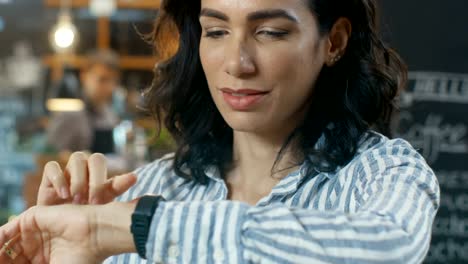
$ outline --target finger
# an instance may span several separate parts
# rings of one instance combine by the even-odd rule
[[[2,226],[0,229],[0,252],[3,252],[2,249],[3,251],[2,247],[4,244],[5,243],[9,240],[7,237],[6,233],[4,229],[6,227]]]
[[[54,189],[58,197],[61,197],[62,199],[66,199],[70,196],[68,184],[64,177],[62,170],[57,162],[52,161],[45,164],[43,176],[39,192],[46,192],[51,185]]]
[[[10,262],[10,263],[15,264],[29,264],[34,263],[27,259],[27,257],[22,254],[20,255],[18,255],[15,260]]]
[[[88,174],[87,155],[82,152],[74,152],[70,157],[69,161],[67,165],[67,172],[70,178],[70,190],[73,197],[73,203],[81,203],[86,200],[87,195],[88,191]]]
[[[132,173],[128,173],[120,176],[116,176],[106,181],[106,182],[101,189],[102,195],[96,197],[91,200],[91,204],[104,204],[112,201],[118,196],[122,194],[135,184],[137,181],[136,175]]]
[[[119,176],[114,177],[112,180],[112,185],[111,185],[113,192],[115,196],[119,196],[125,192],[137,182],[137,178],[135,174],[131,173],[130,174],[126,174]]]
[[[89,157],[88,161],[89,179],[89,201],[93,201],[95,199],[99,198],[101,192],[107,179],[107,160],[104,155],[99,153],[95,153]]]
[[[31,263],[31,256],[35,256],[35,253],[27,255],[24,246],[30,246],[34,249],[34,245],[28,245],[30,244],[25,242],[29,240],[23,236],[41,236],[34,228],[35,222],[35,218],[30,216],[35,212],[37,207],[33,207],[22,213],[20,216],[13,219],[6,224],[0,227],[0,263]],[[22,227],[22,223],[28,220],[32,222]],[[12,257],[16,258],[13,262]]]
[[[19,216],[11,221],[4,225],[0,227],[0,250],[2,249],[3,245],[13,239],[17,239],[20,233],[19,222]]]
[[[19,241],[20,240],[20,236],[18,235],[3,244],[2,248],[0,250],[0,255],[3,255],[0,258],[1,261],[2,257],[10,261],[9,263],[29,263],[29,262],[25,256],[24,256],[22,248]]]

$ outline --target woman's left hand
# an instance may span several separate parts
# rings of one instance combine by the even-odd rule
[[[107,257],[116,254],[135,251],[129,228],[130,224],[130,216],[133,209],[132,204],[112,203],[107,205],[93,206],[84,206],[70,205],[33,207],[10,222],[0,228],[0,263],[32,263],[36,264],[56,263],[79,264],[101,263]]]
[[[117,197],[125,192],[136,183],[136,176],[132,173],[122,175],[108,178],[107,158],[102,154],[98,153],[90,155],[83,152],[76,152],[71,154],[65,170],[62,170],[58,162],[49,162],[45,165],[42,180],[38,192],[37,205],[55,205],[72,203],[77,204],[106,204],[113,201]]]

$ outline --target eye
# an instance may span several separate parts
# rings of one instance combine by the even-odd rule
[[[276,39],[282,39],[286,37],[290,33],[287,31],[269,30],[261,30],[257,32],[257,34],[265,36],[269,38]]]
[[[210,31],[206,31],[205,37],[209,38],[218,39],[222,37],[227,34],[227,31],[221,30],[212,30]]]

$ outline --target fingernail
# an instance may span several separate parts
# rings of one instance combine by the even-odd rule
[[[81,194],[76,194],[73,199],[73,204],[80,204],[82,199],[81,198]]]
[[[68,189],[66,187],[62,187],[60,192],[61,194],[62,199],[68,199],[70,195]]]

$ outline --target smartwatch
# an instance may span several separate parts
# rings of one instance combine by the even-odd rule
[[[160,201],[166,201],[163,197],[159,195],[146,195],[141,197],[138,201],[135,209],[132,215],[131,220],[131,225],[130,229],[133,236],[134,243],[138,253],[141,258],[146,259],[146,245],[148,238],[149,231],[154,213]]]

